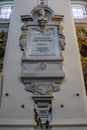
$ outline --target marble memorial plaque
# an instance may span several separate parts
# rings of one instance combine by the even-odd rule
[[[48,32],[42,33],[38,31],[34,31],[31,33],[30,40],[29,55],[34,56],[55,56],[56,55],[55,52],[55,47],[54,40],[55,42],[54,37],[52,33],[53,32]]]

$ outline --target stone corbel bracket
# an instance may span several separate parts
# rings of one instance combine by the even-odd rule
[[[34,117],[37,124],[36,129],[49,130],[50,130],[50,125],[49,125],[51,121],[52,117],[52,102],[53,96],[49,95],[41,96],[37,96],[35,95],[31,98],[33,98],[35,104],[33,105],[35,105],[34,110]]]

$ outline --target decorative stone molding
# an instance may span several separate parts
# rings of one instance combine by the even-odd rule
[[[46,96],[42,97],[44,96],[35,96],[35,95],[32,97],[35,103],[34,113],[35,115],[35,120],[37,124],[36,129],[43,129],[41,130],[46,129],[50,129],[51,128],[50,125],[49,125],[52,119],[52,100],[53,96],[50,95]]]
[[[21,50],[24,51],[26,47],[27,37],[28,28],[25,24],[23,27],[22,25],[21,31],[22,29],[22,33],[19,40],[20,42],[19,47],[20,45]]]
[[[50,130],[50,123],[52,119],[52,97],[53,99],[52,93],[57,92],[60,90],[60,86],[65,76],[65,73],[63,72],[62,65],[63,60],[62,51],[65,47],[65,38],[62,32],[62,27],[60,24],[61,20],[63,20],[63,16],[59,15],[55,15],[53,11],[45,4],[44,0],[41,0],[41,3],[36,7],[32,10],[31,15],[27,15],[21,16],[21,18],[24,23],[24,24],[21,29],[22,33],[19,40],[20,42],[20,48],[22,52],[23,50],[22,65],[22,70],[20,76],[21,79],[25,86],[25,90],[33,93],[34,106],[34,110],[35,122],[37,123],[36,130],[40,129],[41,130]]]
[[[38,20],[41,21],[47,22],[51,20],[54,15],[54,14],[53,10],[49,7],[43,2],[42,2],[38,5],[36,5],[38,6],[34,8],[31,13],[34,21],[37,22]]]
[[[47,82],[41,82],[40,81],[33,83],[31,81],[29,85],[29,83],[27,84],[26,85],[25,90],[29,91],[36,95],[49,95],[53,92],[59,91],[60,89],[60,84],[56,82],[49,82],[51,81]]]

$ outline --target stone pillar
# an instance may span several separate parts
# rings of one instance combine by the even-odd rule
[[[48,2],[48,6],[53,10],[55,14],[60,16],[64,14],[64,18],[62,22],[63,30],[64,36],[65,34],[65,39],[66,43],[65,50],[61,52],[64,58],[64,62],[62,59],[62,65],[63,71],[65,74],[65,79],[63,74],[62,76],[61,85],[60,90],[52,94],[52,97],[46,97],[45,102],[47,99],[49,106],[52,106],[52,119],[50,123],[50,129],[55,130],[74,130],[72,129],[86,130],[87,128],[87,106],[85,90],[80,59],[79,55],[78,48],[73,20],[71,13],[71,9],[70,0],[58,0],[52,1],[54,0],[49,0]],[[8,39],[8,43],[6,52],[4,69],[3,76],[3,81],[1,102],[0,115],[0,130],[12,130],[10,129],[17,130],[26,130],[30,129],[31,130],[35,130],[35,129],[37,125],[34,118],[35,110],[36,106],[38,105],[34,104],[38,102],[36,95],[34,95],[30,92],[28,92],[24,90],[25,86],[22,82],[21,79],[22,79],[24,83],[26,78],[22,74],[23,53],[20,49],[19,45],[19,41],[21,33],[21,29],[20,29],[24,24],[21,20],[20,16],[26,15],[27,16],[30,14],[33,9],[37,4],[36,0],[21,0],[23,1],[18,0],[14,0],[14,6],[11,18],[9,32]],[[43,102],[43,97],[39,97],[41,99],[38,101],[42,100]],[[32,75],[33,77],[38,75]],[[52,70],[52,75],[54,71]],[[41,128],[44,129],[44,127]],[[22,19],[23,21],[23,16]]]

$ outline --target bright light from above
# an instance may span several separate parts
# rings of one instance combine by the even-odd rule
[[[84,6],[82,5],[72,5],[73,17],[76,18],[85,18],[86,16],[86,11]]]
[[[0,11],[0,18],[4,19],[6,19],[4,18],[9,19],[11,14],[12,8],[12,6],[1,6]]]

